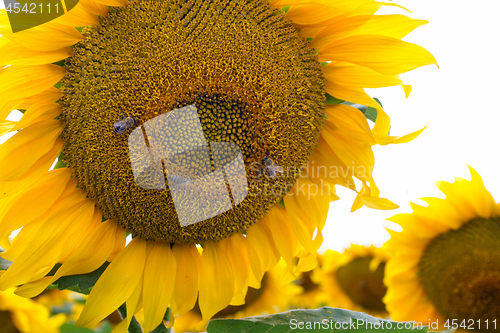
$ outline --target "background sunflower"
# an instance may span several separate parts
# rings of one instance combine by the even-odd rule
[[[66,316],[61,314],[51,317],[49,309],[43,304],[18,296],[14,294],[15,289],[11,289],[0,292],[0,320],[2,332],[9,333],[15,333],[19,332],[28,333],[55,333],[59,332],[59,327],[66,321]]]
[[[91,293],[78,323],[91,328],[126,301],[129,315],[116,329],[125,331],[133,314],[143,307],[147,331],[160,324],[168,305],[175,316],[187,312],[198,298],[204,322],[227,305],[241,304],[249,286],[258,287],[263,276],[282,256],[289,267],[288,275],[314,268],[330,200],[337,199],[332,185],[342,185],[357,192],[352,210],[365,206],[381,209],[396,208],[389,200],[381,198],[371,173],[374,163],[371,145],[408,142],[422,131],[399,137],[389,136],[390,121],[380,105],[364,92],[363,88],[399,85],[409,92],[397,74],[436,62],[433,56],[420,46],[399,40],[426,22],[401,16],[373,15],[383,4],[373,1],[334,2],[316,1],[230,2],[163,3],[86,0],[58,20],[14,35],[3,23],[2,49],[6,50],[1,75],[0,95],[5,102],[0,112],[4,118],[15,108],[26,110],[20,122],[3,121],[2,129],[19,132],[0,147],[2,197],[1,240],[18,228],[23,228],[2,257],[14,262],[0,278],[0,288],[23,284],[16,292],[25,296],[35,296],[60,277],[91,272],[101,267],[104,271]],[[171,109],[188,108],[194,103],[199,106],[195,114],[205,136],[198,139],[181,131],[172,136],[178,140],[228,141],[239,145],[247,178],[265,173],[250,169],[250,163],[266,163],[268,180],[247,191],[263,190],[268,184],[292,185],[290,197],[282,190],[276,195],[249,196],[231,210],[203,222],[181,229],[174,217],[174,204],[170,192],[148,192],[139,187],[126,157],[127,135]],[[341,103],[340,99],[374,108],[378,116],[372,130],[361,110]],[[318,166],[338,168],[348,173],[334,176],[311,172]],[[286,167],[306,167],[306,177],[277,171]],[[183,166],[198,167],[190,155],[178,154]],[[218,207],[221,202],[207,195],[211,187],[196,187]],[[125,228],[136,237],[125,247]],[[57,170],[46,171],[58,155],[60,159]],[[187,179],[198,179],[197,170],[191,170]],[[354,187],[354,177],[362,183],[360,188]],[[37,202],[26,209],[24,202]],[[237,51],[226,46],[237,44]],[[57,62],[70,56],[64,64]]]
[[[327,306],[369,313],[370,315],[384,318],[388,316],[382,299],[386,292],[386,288],[383,282],[385,265],[387,260],[387,255],[383,249],[372,246],[368,247],[353,244],[342,253],[328,250],[319,257],[320,265],[312,271],[310,275],[304,273],[302,280],[298,280],[300,284],[306,286],[305,291],[296,301],[295,306],[299,308],[305,305],[309,308],[316,308],[322,306]]]
[[[437,187],[446,195],[445,199],[429,197],[423,199],[428,206],[413,205],[413,214],[398,214],[390,219],[403,227],[402,233],[391,232],[391,239],[386,245],[391,254],[386,270],[385,282],[389,291],[384,299],[392,319],[403,321],[411,320],[426,323],[436,323],[434,329],[464,328],[492,332],[496,331],[495,320],[500,310],[500,272],[498,268],[500,244],[500,207],[485,188],[481,178],[471,167],[471,181],[457,177],[453,184],[446,182],[436,182]]]

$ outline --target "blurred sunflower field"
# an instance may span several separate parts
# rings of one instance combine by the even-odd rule
[[[361,0],[4,0],[0,15],[0,333],[78,333],[207,332],[211,333],[308,332],[391,332],[464,331],[495,332],[500,322],[500,207],[488,190],[499,185],[469,166],[470,178],[435,182],[440,193],[432,193],[414,203],[398,192],[393,197],[385,185],[408,191],[408,182],[439,168],[435,154],[442,154],[444,141],[435,136],[434,113],[450,121],[438,129],[446,141],[463,134],[487,162],[496,154],[484,141],[498,142],[498,131],[474,131],[495,123],[495,115],[484,122],[487,112],[478,101],[469,105],[465,96],[450,96],[432,89],[448,104],[426,102],[420,113],[395,109],[392,96],[381,91],[395,91],[408,105],[425,99],[420,92],[436,84],[440,71],[448,73],[451,62],[440,50],[455,44],[463,81],[453,79],[445,84],[473,92],[489,84],[467,79],[465,73],[483,57],[469,58],[470,50],[479,50],[468,36],[456,42],[461,11],[439,44],[412,42],[410,33],[433,28],[425,18],[413,18],[409,2]],[[367,220],[353,228],[365,241],[361,242],[339,228],[340,206]],[[470,157],[469,146],[456,144],[461,155]],[[410,76],[421,71],[426,74],[424,84]],[[428,133],[434,139],[430,145],[418,146]],[[401,181],[400,165],[410,175]],[[482,30],[472,25],[469,30],[478,36]],[[493,63],[483,75],[499,70]],[[410,125],[397,128],[404,116]],[[375,168],[375,156],[384,156]]]

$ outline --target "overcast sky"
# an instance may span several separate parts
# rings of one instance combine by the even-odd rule
[[[392,224],[385,219],[397,213],[411,212],[409,201],[418,202],[419,197],[438,196],[444,197],[433,183],[438,180],[452,181],[456,176],[471,179],[467,165],[473,166],[482,176],[486,186],[498,202],[500,198],[500,128],[500,105],[496,98],[500,95],[500,30],[498,19],[500,4],[498,0],[459,1],[443,0],[401,0],[395,2],[411,10],[411,17],[431,21],[409,35],[404,40],[424,46],[435,55],[440,67],[428,66],[402,75],[403,81],[414,86],[409,98],[405,99],[401,87],[368,90],[369,94],[380,99],[392,120],[391,135],[402,135],[427,126],[426,130],[411,143],[398,145],[374,147],[375,161],[374,176],[382,195],[400,206],[396,211],[378,211],[366,208],[350,214],[350,208],[355,196],[351,191],[338,188],[338,194],[342,199],[331,204],[327,223],[323,233],[325,239],[322,249],[331,248],[341,250],[351,242],[361,244],[381,244],[390,237],[383,226]],[[404,13],[401,9],[387,8],[378,13]]]

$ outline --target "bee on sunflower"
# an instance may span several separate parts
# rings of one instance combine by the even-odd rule
[[[317,264],[316,258],[330,201],[337,199],[333,185],[346,186],[358,193],[352,208],[392,209],[397,206],[380,196],[371,173],[375,162],[371,146],[412,141],[421,131],[398,137],[389,136],[390,120],[383,108],[362,89],[402,85],[407,93],[410,89],[397,75],[436,62],[431,54],[420,46],[400,40],[408,33],[427,22],[400,15],[374,15],[386,3],[370,0],[339,1],[335,0],[212,1],[82,0],[63,16],[39,26],[12,34],[4,11],[0,17],[0,66],[0,116],[2,133],[19,131],[0,147],[0,240],[5,241],[13,230],[22,229],[2,257],[13,262],[0,278],[0,290],[18,286],[16,294],[32,298],[63,276],[86,274],[101,267],[105,271],[93,287],[77,324],[91,328],[126,302],[128,316],[114,330],[124,333],[133,315],[143,308],[146,332],[160,324],[168,306],[174,317],[189,312],[198,300],[204,326],[211,317],[229,305],[242,305],[249,287],[259,288],[263,275],[282,257],[294,273],[311,269]],[[197,154],[179,152],[171,145],[164,147],[174,155],[163,155],[154,147],[163,136],[183,147],[190,146],[215,156],[219,142],[238,149],[237,164],[250,184],[238,180],[235,187],[210,157],[201,163]],[[165,179],[174,180],[182,193],[194,191],[206,201],[190,201],[190,211],[206,218],[183,226],[177,204],[183,200],[165,186]],[[145,135],[150,125],[173,114],[181,125],[154,138]],[[202,164],[219,175],[220,183],[196,183],[201,174],[190,174],[182,168],[196,168]],[[376,123],[371,130],[364,114],[352,106],[334,103],[344,100],[377,109]],[[25,110],[20,122],[4,120],[13,109]],[[224,202],[211,194],[214,187],[233,195]],[[138,159],[129,143],[143,147],[143,153],[154,160]],[[170,173],[168,156],[181,162],[177,173]],[[266,160],[267,173],[254,171],[253,165]],[[140,176],[150,172],[156,178],[147,183]],[[222,209],[215,215],[204,214],[211,208]],[[361,180],[362,188],[355,188],[353,178]],[[47,171],[58,156],[57,169]],[[126,244],[127,230],[134,238]],[[202,135],[192,136],[195,126]],[[246,195],[237,198],[238,189]]]
[[[389,219],[402,227],[402,232],[390,231],[392,237],[386,245],[391,255],[386,267],[385,283],[389,289],[384,299],[392,319],[403,321],[411,320],[428,325],[433,329],[471,329],[483,332],[494,332],[498,330],[497,318],[500,311],[500,272],[498,264],[500,260],[500,207],[486,189],[480,175],[470,167],[471,181],[456,177],[454,184],[440,181],[435,184],[445,195],[445,199],[430,197],[422,199],[428,206],[412,205],[413,213],[396,215]]]

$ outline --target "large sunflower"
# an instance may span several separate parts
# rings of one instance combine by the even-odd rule
[[[445,182],[436,182],[437,187],[446,195],[446,199],[432,198],[422,198],[429,206],[412,205],[413,214],[399,214],[389,219],[403,226],[403,231],[399,233],[391,231],[391,238],[386,247],[393,253],[387,264],[385,282],[389,290],[384,300],[391,317],[395,320],[410,320],[432,325],[432,328],[465,328],[492,332],[498,329],[497,317],[500,312],[500,223],[500,207],[485,188],[480,175],[470,168],[472,177],[470,181],[457,177],[453,184]]]
[[[2,121],[2,132],[20,130],[0,147],[0,240],[22,227],[10,248],[2,256],[13,263],[0,279],[0,289],[22,285],[15,293],[34,297],[61,276],[88,273],[111,261],[91,292],[78,324],[91,328],[126,301],[128,315],[144,309],[146,331],[160,324],[168,305],[175,317],[190,310],[198,297],[204,322],[226,306],[243,304],[248,286],[258,288],[263,275],[282,256],[292,271],[306,271],[314,266],[330,201],[336,199],[333,185],[338,184],[359,192],[352,209],[366,206],[388,210],[396,206],[380,196],[371,174],[374,163],[371,145],[408,142],[418,135],[420,131],[401,137],[388,137],[389,119],[377,102],[364,93],[364,88],[404,85],[397,74],[436,62],[431,54],[419,46],[399,40],[426,22],[399,15],[373,15],[384,3],[371,0],[207,1],[81,0],[75,8],[51,22],[12,34],[4,14],[1,19],[1,66],[10,65],[0,71],[0,116],[4,119],[15,108],[26,110],[20,122]],[[332,97],[376,108],[378,116],[372,131],[361,111],[345,104],[330,104]],[[243,171],[236,180],[227,176],[233,167]],[[58,155],[60,168],[46,172]],[[125,330],[132,316],[128,316],[116,330]],[[58,264],[62,264],[53,277],[46,275]],[[125,246],[126,230],[135,237]],[[353,177],[362,181],[362,188],[355,189]],[[160,131],[162,123],[177,124]],[[295,268],[294,255],[301,258]],[[210,176],[211,182],[198,181]]]

